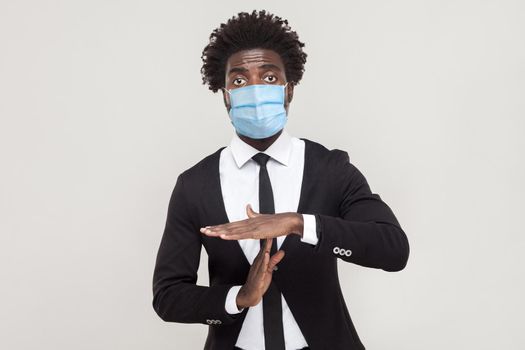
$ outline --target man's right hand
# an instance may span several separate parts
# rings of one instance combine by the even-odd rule
[[[236,299],[237,306],[239,310],[243,308],[254,306],[258,304],[267,290],[271,282],[274,269],[275,266],[281,261],[285,254],[286,253],[282,250],[277,251],[274,255],[270,257],[270,252],[273,239],[269,238],[265,240],[264,248],[262,246],[251,267],[246,282],[240,289]]]

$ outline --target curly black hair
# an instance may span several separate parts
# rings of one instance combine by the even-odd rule
[[[209,89],[216,92],[225,86],[225,76],[226,62],[231,55],[242,50],[257,48],[270,49],[278,53],[283,61],[287,80],[296,85],[301,80],[304,70],[307,54],[302,50],[304,43],[300,41],[296,32],[291,30],[288,21],[263,10],[259,11],[254,10],[251,14],[247,12],[241,12],[229,19],[227,23],[223,23],[210,34],[209,41],[202,53],[203,64],[201,68],[202,84],[209,84]]]

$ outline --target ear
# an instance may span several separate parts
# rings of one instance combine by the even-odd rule
[[[289,105],[293,98],[294,86],[293,82],[289,82],[285,89],[286,93],[286,95],[285,108],[287,109]]]
[[[291,102],[293,98],[294,86],[295,86],[292,81],[291,83],[287,85],[287,93],[288,103],[290,103]]]
[[[230,99],[229,93],[224,89],[226,88],[221,88],[223,96],[223,101],[226,108],[229,113],[230,107]]]

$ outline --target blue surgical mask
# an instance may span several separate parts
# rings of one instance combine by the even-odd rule
[[[284,85],[256,84],[229,90],[225,89],[230,95],[230,109],[229,114],[231,122],[238,133],[254,139],[259,139],[268,137],[273,135],[283,128],[287,121],[286,111],[284,106],[285,98],[285,89],[288,83]]]

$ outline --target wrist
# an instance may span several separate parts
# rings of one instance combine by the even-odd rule
[[[302,239],[303,236],[304,230],[304,222],[303,215],[299,213],[291,213],[292,215],[291,233],[299,235]]]
[[[236,298],[236,304],[239,311],[249,306],[245,300],[244,295],[245,294],[243,289],[244,285],[239,291]]]

